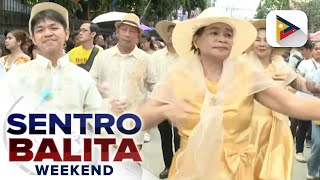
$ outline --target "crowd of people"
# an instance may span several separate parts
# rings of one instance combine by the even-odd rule
[[[29,24],[29,33],[19,30],[8,31],[5,35],[5,40],[0,61],[0,76],[4,91],[2,95],[10,96],[13,100],[21,94],[28,92],[39,94],[49,89],[54,96],[49,100],[63,112],[107,112],[117,116],[129,112],[138,114],[143,121],[142,131],[132,136],[116,133],[117,143],[124,137],[132,137],[140,151],[144,144],[152,140],[149,133],[150,129],[157,126],[160,132],[163,158],[165,169],[158,175],[162,179],[221,179],[225,180],[270,179],[292,180],[293,158],[302,163],[307,163],[308,169],[307,179],[316,179],[319,174],[320,160],[320,113],[318,109],[320,102],[317,98],[320,94],[320,42],[307,42],[302,48],[273,48],[266,42],[266,20],[249,21],[230,17],[214,8],[208,8],[195,18],[182,21],[172,21],[164,20],[157,23],[155,28],[160,37],[151,36],[140,28],[140,18],[135,14],[129,13],[120,21],[115,23],[116,32],[114,36],[105,36],[99,31],[99,26],[91,22],[84,22],[77,32],[70,33],[68,29],[69,23],[67,9],[55,3],[39,3],[32,8]],[[303,153],[305,141],[312,151],[307,161]],[[123,125],[129,129],[133,127],[133,122],[128,121]]]

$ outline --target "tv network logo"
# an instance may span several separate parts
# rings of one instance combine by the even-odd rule
[[[269,13],[266,18],[266,36],[268,44],[274,47],[299,47],[303,46],[306,42],[308,38],[308,20],[306,15],[304,12],[297,10],[276,10]]]

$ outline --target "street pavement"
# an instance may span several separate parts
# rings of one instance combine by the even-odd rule
[[[293,176],[292,180],[306,180],[307,172],[307,164],[305,163],[301,163],[294,160],[293,172]],[[310,150],[312,149],[308,148],[304,148],[304,153],[306,160],[310,155]]]
[[[151,141],[148,143],[144,144],[142,149],[141,154],[143,161],[142,166],[151,173],[157,177],[164,168],[164,165],[162,156],[161,145],[160,136],[159,132],[157,128],[154,128],[150,130],[151,137]],[[307,167],[306,163],[300,163],[294,160],[294,163],[292,180],[306,180],[307,172]],[[305,148],[305,154],[306,158],[309,157],[310,153],[310,148]]]

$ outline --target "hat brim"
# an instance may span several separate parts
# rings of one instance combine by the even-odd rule
[[[258,20],[254,20],[252,23],[252,24],[257,30],[261,29],[265,29],[266,27],[266,20],[264,19],[256,19]]]
[[[259,29],[266,29],[266,20],[264,19],[259,19],[254,21],[253,20],[252,25],[256,28],[257,32]],[[286,48],[277,47],[273,47],[272,56],[277,55],[278,55],[282,56],[286,50]],[[252,48],[252,44],[246,51],[246,53],[248,53],[253,50]]]
[[[62,16],[66,22],[67,26],[68,29],[69,27],[69,20],[68,13],[67,9],[60,5],[56,3],[48,2],[42,2],[44,3],[39,3],[33,6],[31,12],[29,20],[29,31],[30,35],[32,35],[31,24],[31,22],[34,17],[34,16],[43,11],[47,10],[51,10],[55,11],[61,15],[63,15]]]
[[[138,28],[140,34],[142,34],[144,31],[141,29],[142,28],[133,23],[128,22],[124,22],[118,21],[120,22],[115,22],[115,28],[118,29],[120,25],[125,24]]]
[[[165,42],[169,42],[170,41],[168,35],[168,28],[171,26],[176,26],[176,23],[172,22],[173,21],[164,20],[159,22],[158,22],[155,27],[156,30],[159,35]]]
[[[229,25],[233,30],[233,45],[230,54],[228,58],[232,58],[240,55],[252,44],[255,39],[257,35],[257,31],[252,24],[248,22],[243,20],[230,17],[208,17],[206,18],[200,18],[192,19],[178,23],[175,28],[173,32],[173,45],[176,51],[181,57],[188,58],[194,58],[194,56],[199,56],[194,54],[191,50],[192,43],[193,37],[197,30],[203,27],[210,25],[214,23],[224,23]]]

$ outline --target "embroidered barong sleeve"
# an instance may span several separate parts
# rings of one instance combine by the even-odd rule
[[[91,68],[89,72],[91,76],[94,80],[96,82],[98,82],[99,76],[99,69],[101,69],[101,67],[103,64],[103,62],[104,52],[98,54],[97,55],[94,60]]]
[[[149,61],[148,62],[147,68],[146,85],[148,87],[146,87],[148,91],[152,92],[153,89],[157,82],[156,69],[152,62],[151,57],[145,60]]]
[[[96,87],[95,83],[92,80],[92,84],[89,87],[86,94],[85,95],[84,104],[84,108],[83,106],[84,113],[95,113],[99,111],[101,107],[102,102],[102,98]]]

